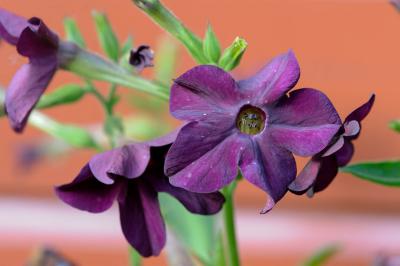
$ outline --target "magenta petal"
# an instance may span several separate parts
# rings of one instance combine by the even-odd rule
[[[12,127],[15,131],[20,132],[24,129],[28,116],[52,79],[57,69],[57,61],[55,56],[49,56],[43,59],[39,62],[33,62],[24,65],[17,71],[7,89],[5,103],[5,107]]]
[[[289,184],[293,181],[296,175],[296,167],[293,155],[288,151],[279,147],[274,145],[269,139],[265,138],[264,140],[259,139],[255,142],[249,139],[241,157],[239,165],[244,178],[250,182],[268,193],[269,197],[267,205],[262,212],[264,213],[268,211],[284,196],[288,189]]]
[[[220,211],[225,201],[224,196],[220,192],[208,193],[198,193],[190,192],[184,189],[172,186],[169,182],[167,177],[151,177],[152,184],[158,192],[164,192],[169,194],[174,197],[182,203],[190,212],[203,215],[214,214]]]
[[[254,99],[255,103],[258,104],[272,103],[278,99],[295,86],[300,76],[300,68],[293,52],[291,51],[276,57],[259,71],[256,75],[246,80],[239,81],[239,87]]]
[[[312,186],[316,179],[318,175],[321,165],[321,164],[320,160],[316,159],[311,159],[292,183],[290,184],[289,189],[292,192],[296,194],[302,194],[305,192]]]
[[[22,31],[27,27],[29,26],[28,20],[24,18],[7,11],[1,8],[0,9],[0,37],[7,41],[9,43],[13,45],[16,45],[20,36]]]
[[[235,81],[230,75],[230,74],[215,66],[207,65],[202,65],[193,68],[176,79],[171,89],[170,110],[173,116],[179,119],[191,121],[201,119],[205,116],[215,112],[218,113],[226,113],[225,108],[230,108],[238,102],[240,98],[240,94]]]
[[[223,120],[217,120],[214,122],[207,123],[193,122],[188,124],[182,128],[178,135],[176,140],[171,147],[167,155],[165,163],[165,172],[167,176],[173,175],[201,157],[218,145],[227,137],[232,134],[232,131],[234,127],[234,120],[230,121],[231,120],[226,118]]]
[[[231,182],[236,178],[238,170],[237,168],[242,149],[244,144],[243,139],[239,135],[235,134],[228,137],[220,143],[211,148],[210,150],[195,161],[190,161],[187,167],[170,177],[171,184],[178,187],[181,187],[193,192],[204,193],[215,192]],[[198,143],[198,145],[206,145],[202,143]],[[185,151],[189,152],[190,149]],[[184,157],[186,155],[180,155]]]
[[[76,178],[71,183],[59,186],[55,188],[55,192],[60,199],[66,203],[78,209],[94,213],[103,212],[111,207],[119,192],[121,187],[119,183],[111,185],[106,185],[95,179],[88,165],[85,165]]]
[[[368,101],[352,112],[345,120],[345,122],[348,122],[354,120],[361,122],[369,113],[372,108],[373,105],[375,100],[375,95],[373,94]]]
[[[334,107],[327,97],[320,91],[312,89],[301,89],[292,92],[288,97],[283,98],[275,107],[268,109],[269,119],[269,132],[276,143],[298,155],[303,156],[311,156],[323,150],[330,142],[341,127],[341,120]]]
[[[119,199],[120,218],[122,230],[124,235],[127,240],[142,256],[146,257],[159,255],[166,242],[166,237],[165,226],[158,202],[157,192],[145,184],[139,182],[134,184],[129,184],[127,188],[126,193],[123,197]]]
[[[150,160],[150,151],[148,146],[143,144],[131,144],[129,145],[125,145],[121,147],[95,155],[89,162],[90,168],[96,178],[101,182],[105,184],[111,184],[115,181],[111,177],[116,176],[124,177],[130,179],[136,178],[143,174]]]
[[[327,157],[321,158],[321,166],[316,180],[313,186],[313,192],[316,193],[321,191],[328,187],[329,185],[333,180],[336,176],[338,172],[338,165],[335,156],[331,156]]]
[[[335,153],[336,158],[339,166],[342,167],[348,164],[351,160],[353,156],[354,152],[354,146],[350,141],[346,140],[342,148]]]

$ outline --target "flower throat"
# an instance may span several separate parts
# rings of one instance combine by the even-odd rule
[[[258,134],[263,130],[265,126],[266,116],[264,112],[264,111],[259,108],[250,105],[246,105],[241,108],[241,109],[238,114],[236,120],[236,125],[237,127],[242,133],[250,135],[254,135]]]

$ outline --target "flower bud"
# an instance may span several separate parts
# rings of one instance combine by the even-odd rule
[[[224,70],[229,71],[235,68],[239,64],[242,57],[248,45],[246,41],[242,38],[236,37],[233,43],[229,47],[225,49],[223,54],[219,61],[219,66],[224,69]]]

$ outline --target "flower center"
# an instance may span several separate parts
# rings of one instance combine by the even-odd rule
[[[258,134],[264,129],[266,120],[266,115],[262,109],[249,105],[244,105],[240,110],[237,116],[236,121],[236,125],[239,130],[243,133],[251,135],[255,135]]]

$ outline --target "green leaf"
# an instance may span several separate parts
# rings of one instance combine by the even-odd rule
[[[400,120],[395,120],[391,122],[390,122],[389,126],[391,126],[389,127],[395,131],[400,133]]]
[[[211,24],[209,24],[206,31],[205,38],[203,42],[203,51],[205,55],[209,59],[210,63],[217,64],[219,60],[221,53],[220,43],[219,42],[211,26]]]
[[[229,47],[225,49],[223,54],[220,59],[218,64],[219,66],[227,71],[229,71],[233,69],[237,66],[238,66],[244,53],[247,48],[248,44],[247,43],[244,39],[237,37],[236,38],[233,43]]]
[[[86,45],[82,35],[77,25],[75,20],[71,18],[65,18],[64,21],[64,26],[66,37],[67,40],[75,43],[80,47],[85,49]]]
[[[321,266],[323,265],[330,259],[340,251],[340,246],[333,244],[335,245],[331,245],[324,247],[316,252],[302,264],[300,265],[305,266]]]
[[[97,144],[92,136],[88,131],[83,128],[73,125],[66,124],[62,124],[37,111],[34,111],[28,120],[31,124],[57,139],[61,139],[71,146],[79,148],[99,148]]]
[[[157,47],[157,51],[155,59],[155,66],[154,71],[155,75],[155,79],[163,84],[170,85],[175,73],[176,67],[177,56],[178,50],[177,45],[170,37],[164,36],[159,42]]]
[[[121,50],[121,55],[124,56],[128,54],[129,54],[133,47],[133,40],[132,36],[128,36],[128,37],[124,43],[123,44]]]
[[[167,224],[171,230],[175,233],[177,237],[183,244],[186,247],[197,257],[208,265],[210,264],[211,255],[215,249],[216,231],[215,224],[216,216],[206,216],[196,215],[189,212],[174,198],[173,198],[167,194],[161,193],[160,195],[160,202],[163,215]]]
[[[129,248],[129,256],[130,266],[141,266],[142,264],[142,260],[141,256],[134,248],[130,247]]]
[[[48,94],[43,95],[37,105],[36,108],[40,109],[52,107],[57,105],[73,103],[81,99],[85,93],[85,89],[80,86],[81,85],[73,84],[67,84],[60,87],[54,91]]]
[[[108,20],[107,16],[103,13],[98,12],[93,10],[92,15],[96,24],[96,28],[100,43],[104,51],[109,58],[115,62],[118,62],[120,54],[120,49],[118,40]]]
[[[369,181],[389,186],[400,186],[400,161],[384,161],[380,162],[371,162],[354,164],[340,169],[344,172],[350,173],[356,176]]]

